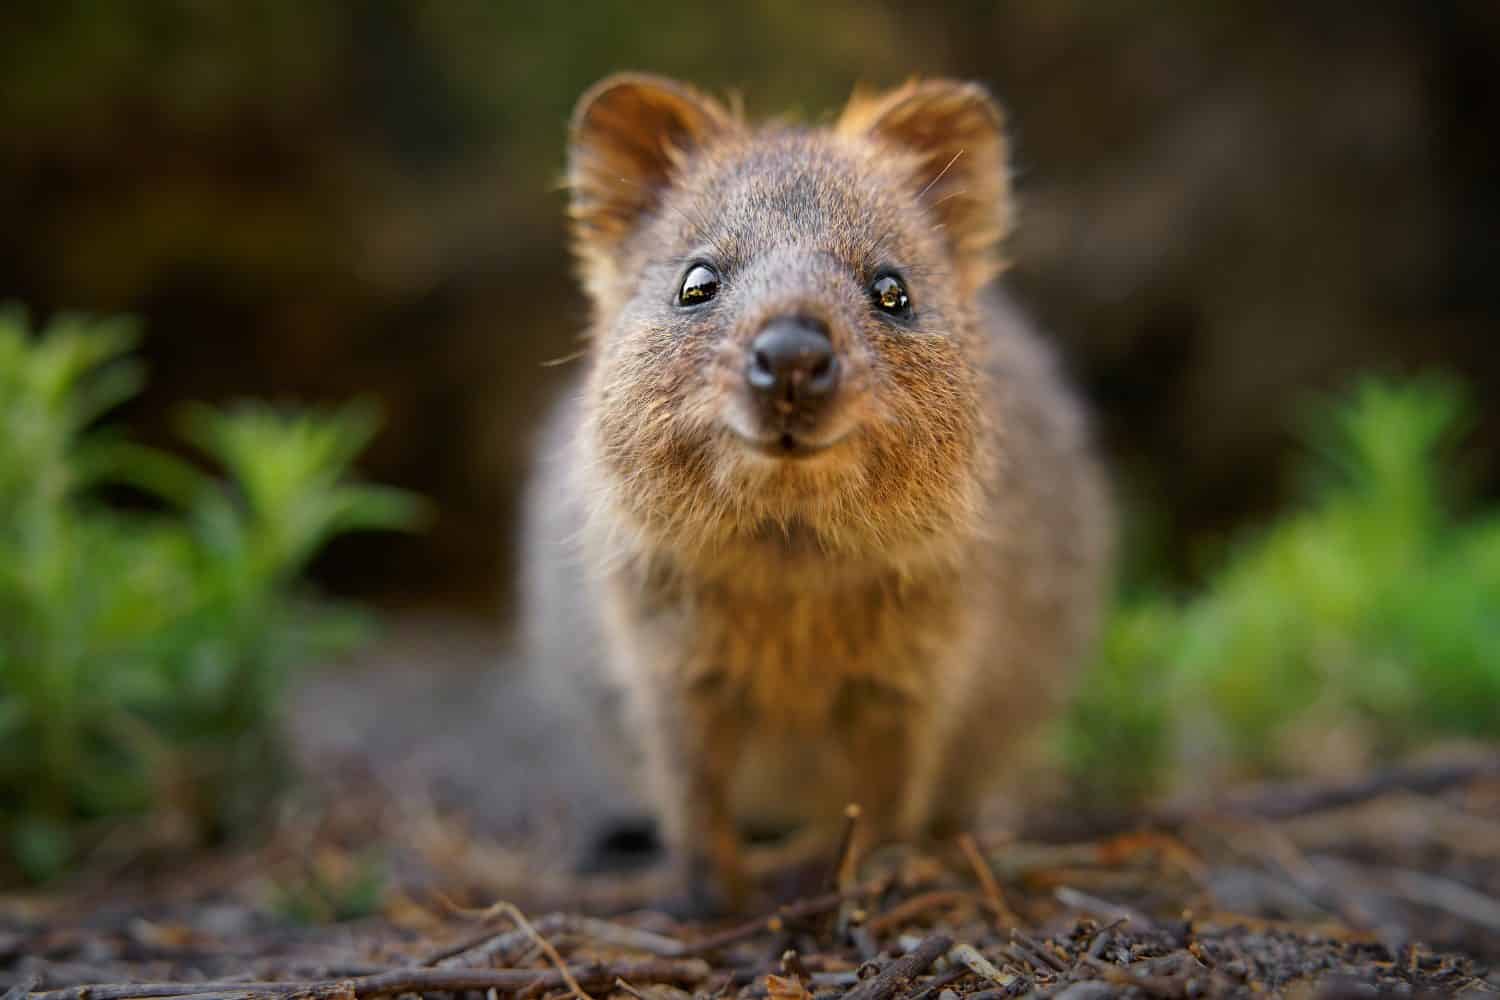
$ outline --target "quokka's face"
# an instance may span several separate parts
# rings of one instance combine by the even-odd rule
[[[591,399],[596,455],[621,486],[616,496],[669,539],[704,545],[740,531],[788,538],[810,530],[822,548],[901,543],[953,523],[969,505],[980,419],[973,295],[995,270],[994,248],[1005,227],[1008,209],[998,112],[982,92],[960,84],[930,83],[852,102],[837,125],[826,129],[751,129],[731,113],[683,86],[647,77],[608,80],[585,96],[575,117],[571,169],[579,252],[597,316]]]

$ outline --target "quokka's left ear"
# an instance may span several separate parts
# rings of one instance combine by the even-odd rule
[[[984,284],[1004,267],[999,249],[1011,229],[1013,212],[1003,112],[985,88],[975,83],[941,79],[917,80],[881,93],[856,93],[847,104],[835,128],[842,134],[868,137],[892,149],[910,154],[910,185],[943,229],[961,277],[970,288]]]
[[[578,99],[569,126],[568,171],[574,250],[581,263],[592,294],[598,299],[609,285],[623,243],[655,208],[687,157],[739,126],[737,120],[727,108],[686,84],[650,73],[620,73],[601,80]]]

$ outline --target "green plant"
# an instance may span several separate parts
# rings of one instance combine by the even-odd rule
[[[386,863],[376,851],[367,851],[352,855],[324,851],[305,861],[296,874],[273,882],[269,887],[268,905],[271,911],[291,921],[309,925],[358,920],[379,912],[388,886],[389,874]]]
[[[1072,771],[1086,786],[1148,791],[1164,779],[1178,719],[1208,717],[1221,735],[1232,763],[1241,770],[1263,773],[1295,769],[1285,744],[1297,727],[1349,727],[1370,757],[1398,755],[1438,736],[1500,738],[1500,517],[1492,512],[1461,517],[1454,455],[1467,409],[1456,384],[1424,378],[1404,383],[1364,380],[1345,397],[1316,406],[1308,423],[1307,503],[1237,543],[1201,593],[1184,602],[1133,599],[1120,605],[1101,645],[1099,662],[1065,729],[1063,743]]]
[[[354,610],[315,599],[300,582],[308,563],[325,542],[344,531],[411,527],[421,513],[415,499],[401,491],[354,481],[350,468],[377,428],[371,408],[355,404],[330,413],[298,412],[247,403],[227,410],[197,407],[184,415],[185,436],[224,471],[222,480],[170,454],[131,443],[99,421],[141,387],[142,367],[130,356],[137,336],[128,321],[61,317],[36,336],[17,309],[0,314],[0,556],[0,832],[21,872],[38,879],[61,872],[102,820],[169,812],[197,837],[219,836],[254,817],[283,776],[274,722],[289,669],[358,640],[371,623]],[[127,484],[164,501],[165,509],[120,509],[101,500],[100,486]]]
[[[1065,725],[1059,731],[1061,752],[1081,798],[1104,809],[1125,807],[1153,791],[1169,760],[1171,745],[1169,725],[1170,707],[1159,695],[1170,675],[1170,663],[1161,653],[1172,631],[1177,628],[1176,609],[1164,600],[1141,599],[1117,611],[1106,624],[1099,643],[1098,663],[1074,699]]]

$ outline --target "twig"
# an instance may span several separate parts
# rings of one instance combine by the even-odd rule
[[[877,934],[902,925],[928,910],[939,909],[976,901],[975,894],[966,890],[932,890],[911,897],[868,921],[866,925],[870,932]]]
[[[716,950],[768,932],[775,933],[783,929],[786,922],[823,914],[835,909],[846,899],[857,898],[872,890],[867,885],[846,891],[827,893],[778,908],[771,914],[705,937],[701,939],[683,944],[683,955],[697,955]]]
[[[1090,914],[1102,920],[1117,922],[1127,922],[1140,930],[1152,930],[1156,924],[1143,913],[1131,907],[1103,899],[1068,886],[1059,886],[1054,889],[1054,897],[1061,903],[1071,909]]]
[[[622,978],[617,977],[614,984],[615,987],[627,993],[638,1000],[648,1000],[648,998],[640,991]]]
[[[680,940],[652,932],[591,917],[570,915],[562,929],[554,933],[565,933],[576,934],[590,938],[593,942],[654,955],[658,957],[684,957],[688,951],[686,944]]]
[[[958,837],[959,845],[974,872],[986,898],[995,912],[996,929],[1003,932],[1006,926],[1017,926],[1020,922],[1017,916],[1008,904],[990,867],[970,834],[964,833]]]
[[[905,1000],[928,1000],[948,987],[972,974],[973,970],[967,967],[953,967],[933,977],[931,981],[921,989],[910,996]]]
[[[186,983],[160,983],[81,985],[31,994],[33,1000],[135,1000],[139,998],[185,997],[208,993],[233,992],[248,992],[278,994],[315,987],[326,983],[273,981],[267,982],[230,980]]]
[[[1402,898],[1412,902],[1440,909],[1469,923],[1494,931],[1500,931],[1500,902],[1467,886],[1449,879],[1409,870],[1397,870],[1390,873],[1391,882]]]
[[[492,945],[491,952],[505,952],[513,945],[529,939],[525,931],[513,929],[498,931],[493,928],[487,928],[480,932],[461,939],[454,943],[428,953],[417,960],[416,965],[424,967],[433,966],[485,945]],[[564,914],[554,913],[543,916],[536,921],[536,926],[542,933],[553,934],[561,930],[567,919]]]
[[[584,936],[595,942],[661,957],[685,957],[689,948],[681,941],[648,931],[609,922],[601,919],[571,914],[550,913],[532,922],[539,933],[550,936],[573,934]],[[423,966],[433,966],[485,945],[487,954],[504,953],[517,944],[531,939],[524,929],[500,931],[490,928],[423,956],[417,964]]]
[[[583,1000],[594,1000],[582,988],[569,971],[562,957],[551,943],[535,928],[518,907],[507,901],[501,900],[489,907],[485,915],[487,919],[503,914],[517,924],[546,956],[561,977],[573,996]]]
[[[967,944],[959,944],[949,952],[949,959],[960,963],[975,974],[1002,987],[1009,988],[1019,977],[1002,972],[972,946]]]
[[[1088,957],[1097,959],[1101,958],[1113,941],[1115,930],[1119,927],[1121,922],[1117,922],[1099,930],[1089,944],[1086,953]]]
[[[81,985],[65,989],[33,994],[34,1000],[144,1000],[154,998],[194,996],[214,992],[232,992],[285,1000],[295,997],[345,996],[360,999],[404,992],[486,990],[513,991],[535,985],[547,990],[568,986],[568,981],[607,985],[617,979],[697,985],[712,973],[707,963],[697,959],[652,959],[644,961],[584,964],[566,968],[566,978],[560,970],[498,969],[437,969],[419,968],[397,969],[362,978],[314,982],[256,982],[236,981],[160,984]]]
[[[1173,998],[1185,998],[1190,996],[1186,980],[1177,978],[1143,973],[1113,965],[1085,956],[1080,961],[1092,969],[1099,977],[1117,986],[1137,987],[1151,996]]]
[[[1373,912],[1361,896],[1318,870],[1281,830],[1266,824],[1260,824],[1252,832],[1263,849],[1259,853],[1283,872],[1299,890],[1331,909],[1350,926],[1363,930],[1384,931],[1379,915]],[[1386,933],[1382,933],[1383,942],[1395,953],[1399,948],[1399,942]],[[1406,935],[1404,928],[1395,928],[1403,940]]]
[[[844,810],[844,823],[834,863],[830,871],[827,888],[834,891],[846,890],[853,886],[857,877],[858,858],[855,851],[856,837],[862,812],[861,807],[856,803],[849,803]],[[832,922],[833,932],[840,937],[845,936],[856,919],[857,903],[852,899],[845,899],[838,907]]]
[[[861,815],[861,807],[855,803],[851,803],[844,809],[844,821],[839,845],[826,887],[830,891],[848,889],[854,881],[854,865],[856,860],[853,849],[858,825]]]
[[[778,977],[773,973],[768,973],[763,970],[738,970],[729,976],[731,984],[749,987],[740,996],[745,998],[770,996],[772,992],[765,980],[769,978],[781,978],[784,983],[797,982],[794,978]],[[843,972],[824,972],[812,973],[804,985],[810,990],[823,990],[830,989],[847,990],[859,982],[857,975],[851,971]]]
[[[4,993],[0,1000],[23,1000],[40,984],[40,976],[34,972],[21,977]]]
[[[1166,826],[1182,826],[1204,816],[1281,820],[1359,803],[1396,791],[1431,794],[1486,778],[1500,778],[1500,755],[1491,755],[1476,760],[1398,766],[1346,784],[1318,784],[1293,782],[1264,785],[1255,789],[1222,797],[1205,807],[1177,807],[1163,810],[1156,815],[1157,822]]]
[[[904,955],[894,960],[875,976],[861,983],[846,994],[842,1000],[887,1000],[914,978],[924,972],[950,949],[952,941],[947,935],[935,934],[926,938]]]
[[[1059,973],[1066,971],[1066,965],[1045,946],[1017,928],[1012,928],[1011,933],[1011,946],[1022,953],[1034,967],[1040,968],[1044,967]]]
[[[214,990],[207,992],[198,992],[174,994],[170,1000],[267,1000],[268,996],[280,1000],[350,1000],[354,995],[347,991],[347,983],[340,983],[333,986],[318,986],[308,989],[300,989],[279,994],[269,994],[255,990]]]
[[[966,995],[963,1000],[1005,1000],[1015,995],[1016,986],[995,988],[973,992]]]
[[[534,984],[547,990],[583,981],[607,986],[617,978],[653,982],[672,982],[690,985],[703,981],[710,973],[709,967],[700,960],[652,959],[644,961],[620,963],[594,963],[556,971],[456,969],[452,970],[400,970],[352,982],[356,998],[425,990],[513,989]]]

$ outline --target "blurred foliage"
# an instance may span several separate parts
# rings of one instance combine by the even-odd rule
[[[1500,511],[1462,514],[1458,443],[1470,412],[1459,386],[1437,378],[1396,382],[1367,379],[1345,397],[1317,405],[1307,422],[1307,504],[1237,543],[1200,592],[1184,602],[1149,593],[1125,598],[1107,627],[1098,660],[1062,736],[1072,774],[1096,801],[1126,802],[1156,789],[1166,780],[1184,739],[1217,740],[1232,770],[1268,775],[1318,763],[1308,740],[1343,736],[1359,761],[1387,759],[1439,737],[1500,738]]]
[[[309,401],[372,393],[389,419],[364,461],[372,476],[437,498],[445,517],[422,537],[334,544],[314,571],[341,592],[464,602],[488,615],[513,577],[509,536],[532,428],[569,367],[542,364],[574,352],[588,316],[565,251],[563,168],[566,121],[576,97],[605,73],[632,68],[676,75],[715,92],[740,91],[752,114],[831,115],[857,81],[886,85],[915,74],[953,74],[987,83],[1007,108],[1021,207],[1009,283],[1058,342],[1096,407],[1116,467],[1148,483],[1168,525],[1158,560],[1191,577],[1199,545],[1285,501],[1271,473],[1285,443],[1265,413],[1370,365],[1454,365],[1488,398],[1500,394],[1500,353],[1489,349],[1500,301],[1493,275],[1500,202],[1492,165],[1500,154],[1500,5],[1492,2],[1324,4],[1039,2],[919,4],[768,0],[707,16],[668,2],[543,4],[506,0],[336,0],[318,4],[182,1],[14,0],[0,8],[0,299],[145,317],[152,384],[121,416],[140,440],[166,445],[178,401],[274,393]],[[1500,441],[1497,410],[1477,432],[1493,453]]]
[[[181,422],[185,436],[224,471],[220,479],[171,454],[132,443],[99,420],[143,385],[131,323],[64,315],[34,336],[19,309],[0,314],[0,565],[0,835],[17,868],[34,879],[55,875],[67,866],[107,819],[150,815],[159,826],[195,840],[217,836],[253,821],[283,777],[275,721],[289,670],[308,659],[350,647],[372,624],[354,609],[315,601],[299,583],[310,558],[330,539],[346,532],[411,526],[421,513],[413,496],[352,480],[350,466],[377,429],[372,409],[356,404],[331,413],[282,412],[260,405],[189,409]],[[161,503],[106,504],[100,492],[122,486]]]
[[[272,884],[268,902],[271,910],[287,919],[303,924],[324,924],[365,918],[380,911],[389,881],[387,866],[378,852],[372,850],[354,855],[325,850],[308,860],[298,877],[279,880]]]

